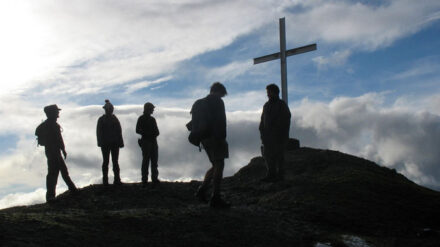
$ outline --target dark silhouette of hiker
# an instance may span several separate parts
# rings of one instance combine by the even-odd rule
[[[264,182],[273,182],[285,179],[284,178],[284,155],[289,136],[290,123],[291,113],[286,103],[279,98],[279,90],[278,86],[274,84],[271,84],[266,87],[268,99],[264,106],[259,127],[260,135],[263,145],[263,155],[265,159],[267,167],[267,176],[261,180]]]
[[[120,169],[118,161],[119,153],[120,148],[124,147],[121,125],[117,117],[113,113],[114,107],[107,98],[103,107],[106,113],[98,119],[96,132],[97,134],[97,141],[98,147],[101,147],[102,154],[103,160],[102,166],[103,182],[104,185],[108,185],[108,174],[109,160],[110,152],[112,158],[114,178],[114,185],[121,185],[122,183],[120,177]]]
[[[73,193],[77,193],[77,188],[70,178],[67,167],[61,155],[61,151],[65,160],[67,156],[61,132],[61,128],[57,121],[60,109],[55,104],[44,107],[44,111],[47,117],[47,118],[37,129],[41,127],[41,133],[37,133],[38,139],[44,139],[45,153],[47,158],[48,172],[46,179],[46,184],[47,190],[46,195],[46,199],[49,203],[55,199],[57,182],[59,173],[61,172],[62,177],[68,187],[69,191]]]
[[[148,102],[144,104],[144,110],[143,114],[138,119],[136,127],[136,133],[140,134],[143,137],[138,141],[141,148],[143,157],[141,170],[142,174],[142,182],[143,186],[146,186],[148,182],[148,174],[149,164],[151,160],[151,179],[154,185],[160,183],[160,180],[158,178],[159,173],[158,170],[158,149],[157,138],[159,135],[159,130],[155,118],[151,116],[154,111],[155,106],[152,103]]]
[[[229,157],[228,148],[228,144],[226,140],[226,116],[224,103],[222,99],[227,93],[226,88],[219,81],[212,84],[210,90],[210,94],[204,98],[208,108],[209,108],[210,128],[208,136],[201,141],[204,148],[212,165],[212,167],[206,172],[203,183],[198,189],[195,195],[199,198],[200,201],[207,202],[206,197],[206,191],[212,180],[213,188],[212,195],[209,203],[210,207],[217,208],[226,208],[230,207],[230,204],[224,201],[221,197],[220,192],[224,166],[224,159]]]

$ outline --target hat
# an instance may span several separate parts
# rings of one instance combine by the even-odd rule
[[[109,109],[113,110],[114,108],[112,104],[108,99],[105,99],[105,103],[103,107],[105,109]]]
[[[46,114],[52,112],[57,112],[61,110],[56,104],[52,104],[54,105],[49,105],[44,107],[44,111]]]

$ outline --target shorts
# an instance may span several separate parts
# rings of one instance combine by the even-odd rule
[[[229,157],[228,144],[225,140],[220,140],[212,138],[202,140],[202,144],[204,149],[205,149],[209,159],[211,162],[219,160],[224,160],[224,159]]]

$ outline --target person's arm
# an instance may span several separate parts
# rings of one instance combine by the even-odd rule
[[[102,118],[99,118],[97,124],[96,133],[97,139],[97,143],[98,147],[101,147],[102,143]]]
[[[291,119],[291,114],[287,104],[283,101],[281,113],[281,121],[283,133],[282,133],[285,138],[287,139],[289,138],[289,134]]]
[[[65,147],[62,135],[61,134],[61,128],[58,124],[57,126],[57,131],[59,146],[64,156],[64,160],[65,159],[67,158],[67,154],[65,150]]]
[[[116,121],[117,125],[118,140],[118,144],[120,148],[124,147],[123,137],[122,134],[122,130],[121,125],[117,117],[115,116]]]
[[[139,117],[136,125],[136,133],[142,135],[144,134],[144,132],[142,128],[143,122],[142,124],[143,120],[142,122],[142,117],[143,116]]]
[[[264,131],[263,133],[264,128],[264,124],[265,112],[265,108],[263,105],[263,110],[261,115],[259,127],[260,137],[261,140],[263,140],[263,139]]]
[[[219,118],[220,126],[219,126],[221,131],[220,133],[220,137],[226,139],[227,133],[227,129],[226,131],[227,125],[226,114],[225,110],[225,106],[223,100],[221,100],[220,108],[219,113],[220,111]]]
[[[155,119],[156,118],[152,118],[153,126],[154,130],[153,131],[154,133],[153,134],[156,139],[157,135],[158,137],[160,133],[158,128],[157,123]]]

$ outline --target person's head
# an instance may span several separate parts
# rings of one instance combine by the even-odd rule
[[[267,92],[267,95],[269,99],[274,99],[279,98],[279,91],[280,93],[279,87],[275,84],[269,84],[269,86],[268,84],[266,88]]]
[[[53,105],[49,105],[45,107],[44,106],[44,111],[48,119],[52,120],[56,120],[59,116],[59,112],[61,109],[56,106],[58,105],[54,104]]]
[[[152,103],[148,102],[144,104],[144,114],[149,114],[151,115],[154,111],[155,106]]]
[[[104,108],[106,114],[109,115],[111,115],[112,114],[114,110],[114,107],[107,98],[103,107],[103,110]]]
[[[228,94],[227,93],[225,86],[219,82],[214,82],[211,87],[210,90],[210,94],[215,94],[221,96],[219,97],[223,97]]]

